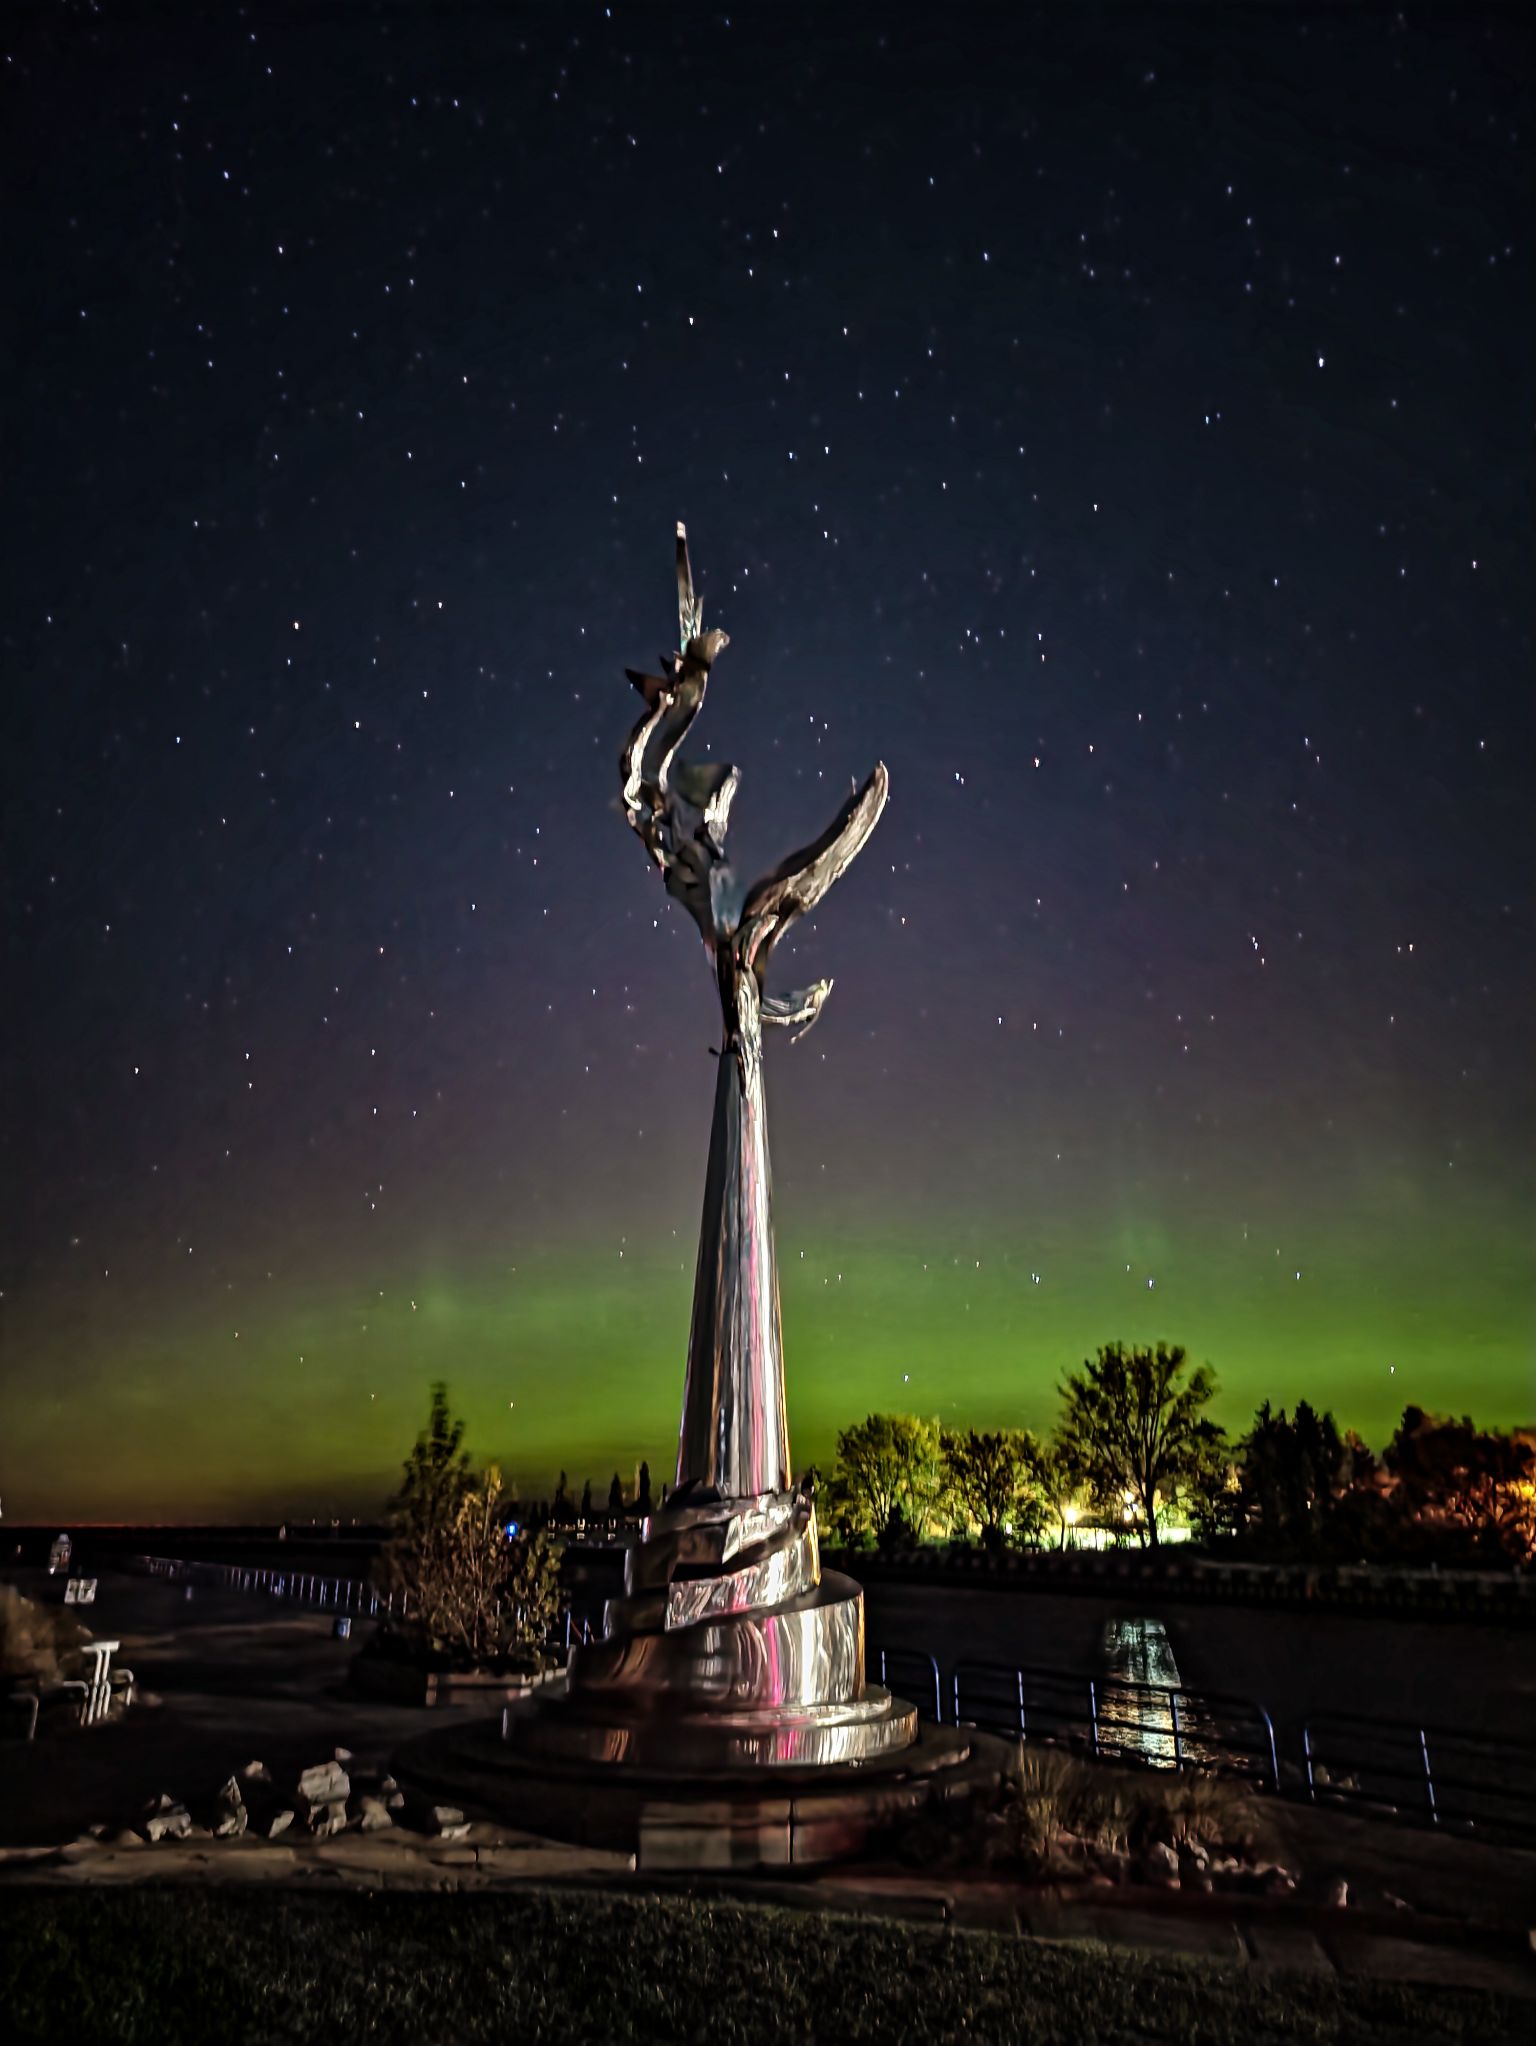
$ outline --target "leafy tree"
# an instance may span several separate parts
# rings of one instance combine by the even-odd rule
[[[1058,1440],[1037,1445],[1036,1466],[1042,1506],[1042,1521],[1053,1528],[1057,1549],[1065,1550],[1069,1529],[1076,1524],[1089,1495],[1086,1477],[1072,1449]]]
[[[1096,1505],[1115,1514],[1128,1507],[1136,1533],[1143,1544],[1158,1547],[1158,1517],[1184,1488],[1197,1483],[1208,1469],[1221,1435],[1201,1413],[1214,1391],[1214,1378],[1205,1366],[1187,1369],[1187,1352],[1179,1345],[1129,1349],[1118,1343],[1103,1348],[1060,1386],[1063,1408],[1059,1431],[1060,1445],[1081,1469]]]
[[[1028,1431],[1014,1429],[982,1434],[972,1429],[963,1434],[946,1430],[941,1431],[941,1454],[950,1494],[968,1526],[978,1526],[986,1546],[999,1549],[1008,1537],[1021,1541],[1037,1533],[1044,1519],[1045,1506],[1040,1479],[1039,1445]]]
[[[621,1520],[625,1513],[625,1500],[620,1475],[616,1471],[612,1478],[608,1498],[608,1513],[611,1518]]]
[[[382,1583],[386,1592],[409,1599],[419,1594],[428,1549],[454,1521],[472,1482],[469,1459],[461,1447],[465,1424],[450,1415],[446,1384],[437,1381],[431,1389],[428,1421],[403,1465],[402,1481],[386,1507],[387,1535],[381,1558]]]
[[[510,1613],[512,1637],[520,1646],[538,1649],[552,1637],[562,1604],[560,1581],[562,1544],[545,1529],[510,1542],[512,1561],[506,1580],[505,1601]]]
[[[871,1537],[886,1547],[928,1534],[946,1504],[947,1486],[938,1420],[902,1415],[874,1414],[838,1435],[832,1506],[833,1519],[852,1537]]]
[[[451,1417],[444,1385],[433,1387],[429,1420],[405,1463],[402,1483],[387,1508],[389,1532],[381,1560],[384,1587],[402,1597],[394,1629],[415,1651],[470,1667],[541,1650],[558,1610],[559,1548],[546,1529],[514,1538],[508,1533],[512,1503],[495,1464],[476,1477],[462,1448],[463,1423]]]
[[[1206,1417],[1196,1423],[1189,1466],[1180,1487],[1194,1533],[1204,1541],[1214,1537],[1232,1537],[1236,1532],[1239,1504],[1239,1476],[1232,1459],[1232,1447],[1220,1426]]]
[[[1383,1459],[1395,1479],[1401,1508],[1420,1523],[1438,1524],[1461,1533],[1469,1550],[1520,1560],[1528,1560],[1536,1543],[1536,1447],[1529,1438],[1475,1429],[1470,1419],[1437,1419],[1412,1406],[1407,1408]]]

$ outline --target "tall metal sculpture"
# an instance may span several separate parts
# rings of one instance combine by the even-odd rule
[[[514,1739],[536,1752],[678,1770],[844,1762],[904,1748],[916,1735],[915,1712],[864,1681],[863,1593],[849,1577],[821,1572],[811,1486],[791,1480],[763,1077],[763,1027],[805,1031],[816,1021],[833,983],[825,979],[790,995],[768,995],[763,984],[774,946],[796,918],[813,909],[866,843],[887,800],[888,774],[880,763],[823,834],[748,888],[738,883],[723,850],[739,772],[731,765],[680,761],[678,750],[701,707],[714,661],[730,642],[722,630],[704,631],[682,523],[677,524],[679,651],[661,656],[662,674],[626,671],[646,703],[621,757],[625,812],[675,896],[696,920],[715,968],[723,1022],[674,1491],[626,1555],[625,1595],[607,1602],[603,1639],[573,1651],[564,1697],[515,1728]]]

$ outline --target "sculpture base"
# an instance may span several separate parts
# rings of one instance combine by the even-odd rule
[[[854,1766],[757,1768],[707,1774],[566,1760],[533,1753],[517,1735],[505,1740],[495,1720],[420,1734],[391,1758],[391,1768],[408,1791],[453,1802],[472,1815],[550,1839],[631,1855],[640,1872],[770,1874],[886,1851],[931,1811],[983,1813],[994,1809],[1012,1751],[1010,1744],[971,1730],[921,1725],[913,1745]],[[533,1699],[506,1709],[510,1725],[536,1716]]]
[[[505,1737],[521,1754],[573,1762],[620,1765],[658,1774],[693,1776],[758,1768],[824,1768],[856,1765],[909,1747],[918,1733],[916,1709],[876,1686],[867,1687],[861,1697],[848,1703],[781,1707],[743,1712],[715,1711],[634,1717],[603,1713],[600,1706],[563,1695],[551,1686],[531,1713],[506,1716]]]
[[[819,1576],[813,1519],[807,1500],[799,1525],[785,1521],[783,1545],[768,1551],[768,1563],[788,1557],[806,1588],[765,1608],[713,1611],[743,1587],[758,1588],[765,1564],[752,1561],[728,1574],[670,1579],[659,1596],[641,1589],[609,1603],[605,1638],[573,1649],[564,1686],[544,1691],[533,1714],[509,1716],[506,1739],[526,1755],[691,1775],[758,1768],[824,1768],[859,1764],[910,1746],[918,1731],[915,1708],[864,1682],[863,1596],[858,1584],[838,1572]],[[628,1581],[642,1577],[651,1545],[641,1544],[628,1558]],[[740,1513],[733,1505],[710,1512]]]

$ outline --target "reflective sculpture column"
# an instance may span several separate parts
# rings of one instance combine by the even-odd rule
[[[813,1495],[791,1479],[764,1094],[763,1031],[767,1025],[802,1033],[815,1022],[832,986],[826,979],[792,994],[768,995],[764,982],[774,946],[795,919],[815,906],[868,840],[886,802],[889,777],[879,764],[820,838],[744,889],[723,852],[738,770],[677,757],[728,635],[702,629],[702,604],[694,592],[684,527],[677,525],[679,652],[662,656],[661,675],[627,671],[646,704],[621,757],[625,812],[672,893],[695,918],[714,966],[723,1020],[674,1492],[627,1553],[625,1594],[608,1602],[602,1640],[573,1651],[564,1695],[511,1729],[518,1745],[538,1753],[675,1770],[843,1763],[904,1749],[916,1735],[915,1711],[864,1681],[863,1595],[852,1579],[820,1570]]]

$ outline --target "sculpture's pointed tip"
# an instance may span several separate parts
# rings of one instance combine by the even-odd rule
[[[686,540],[686,529],[685,524],[682,520],[678,520],[676,526],[676,537],[680,540]]]

